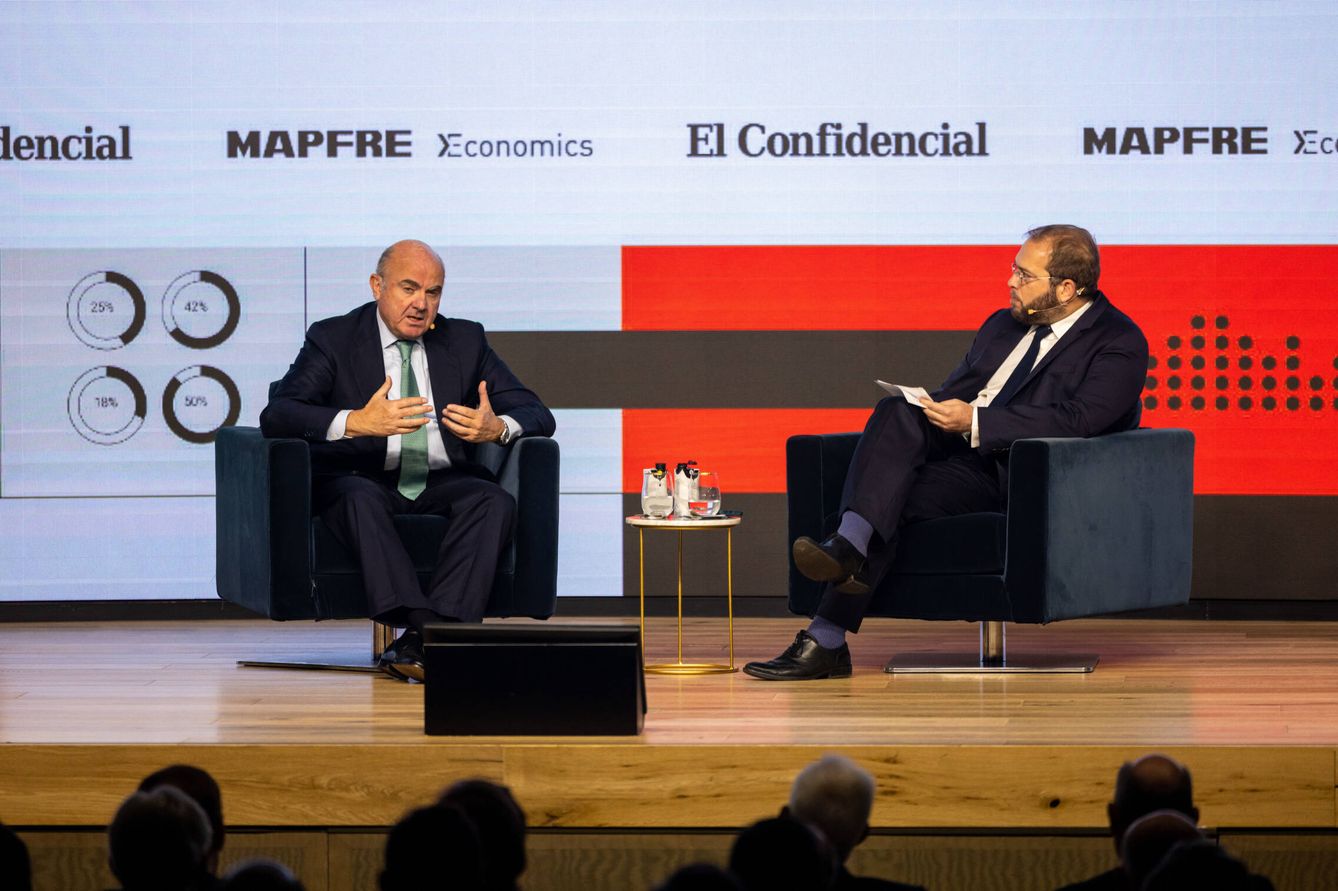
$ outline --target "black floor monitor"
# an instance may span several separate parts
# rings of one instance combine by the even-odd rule
[[[637,626],[429,624],[424,630],[426,671],[425,732],[430,735],[635,735],[641,732],[646,706],[640,635]]]

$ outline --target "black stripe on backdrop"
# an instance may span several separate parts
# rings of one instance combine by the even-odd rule
[[[826,408],[871,407],[884,394],[872,383],[876,378],[933,389],[952,370],[970,345],[972,332],[822,331],[578,332],[489,332],[489,342],[512,370],[552,408]]]

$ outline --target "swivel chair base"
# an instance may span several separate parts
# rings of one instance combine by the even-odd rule
[[[914,673],[958,673],[981,674],[1039,673],[1091,673],[1099,660],[1099,656],[1092,654],[1042,654],[1010,658],[1006,655],[1006,638],[1003,621],[981,621],[980,626],[980,654],[939,652],[913,653],[893,657],[886,665],[884,671],[891,674]]]
[[[250,659],[238,660],[237,664],[242,667],[337,671],[378,674],[382,673],[378,663],[379,656],[395,638],[394,627],[372,622],[372,654],[370,660],[340,659],[336,653],[324,654],[313,654],[310,658],[293,660],[268,660]]]

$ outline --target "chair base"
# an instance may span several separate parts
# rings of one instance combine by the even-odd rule
[[[891,674],[916,673],[1006,674],[1015,673],[1091,673],[1099,660],[1099,656],[1094,654],[1045,654],[1011,657],[997,663],[982,659],[978,654],[964,653],[929,652],[905,654],[895,657],[886,664],[884,671]]]
[[[382,673],[375,660],[369,661],[350,660],[346,662],[329,660],[314,654],[310,659],[284,660],[262,660],[256,659],[238,660],[237,665],[244,667],[354,672],[378,674]]]

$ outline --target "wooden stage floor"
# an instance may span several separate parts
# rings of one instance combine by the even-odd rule
[[[1334,789],[1338,751],[1338,623],[1094,620],[1009,628],[1009,652],[1097,652],[1102,661],[1093,675],[889,676],[880,667],[893,652],[975,648],[972,624],[873,621],[853,641],[854,678],[791,684],[764,683],[740,674],[691,677],[647,676],[649,711],[644,734],[635,738],[431,738],[422,734],[422,689],[375,675],[248,669],[235,664],[240,657],[367,653],[371,635],[366,622],[272,623],[258,621],[8,624],[0,633],[0,819],[34,827],[101,825],[141,776],[166,763],[183,761],[206,766],[222,783],[232,825],[262,827],[383,827],[457,777],[484,776],[512,785],[536,827],[734,828],[777,811],[795,771],[825,751],[841,751],[864,763],[879,779],[876,827],[1046,830],[1099,829],[1117,765],[1145,751],[1167,751],[1191,765],[1206,827],[1338,829]],[[748,619],[736,621],[737,661],[772,657],[803,627],[799,620]],[[686,657],[716,661],[724,657],[723,620],[689,619]],[[672,619],[651,619],[649,661],[673,658]]]

